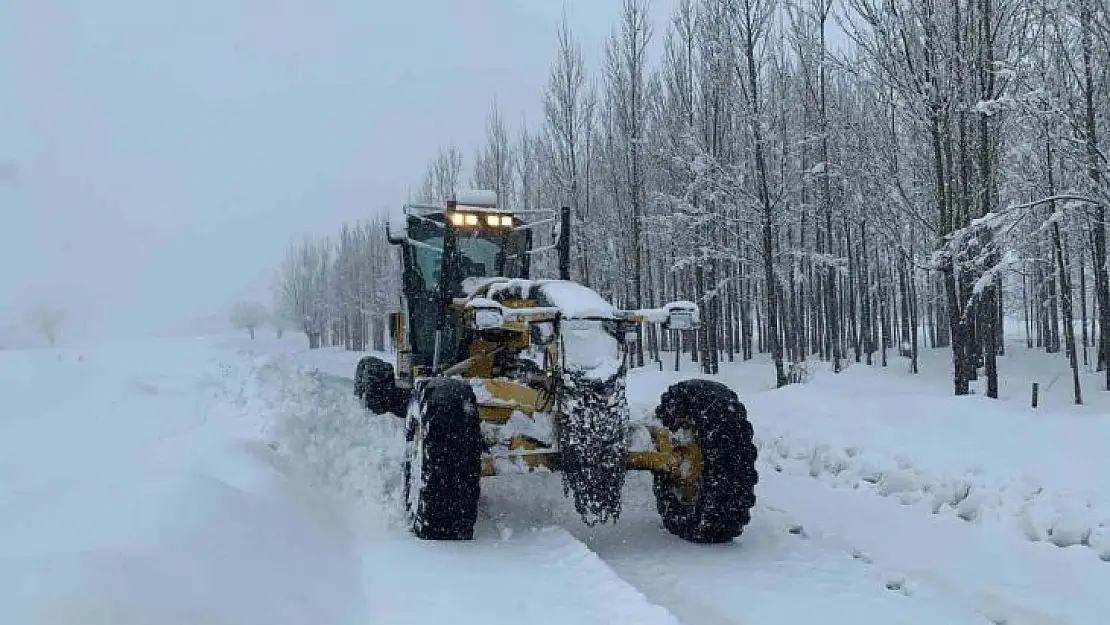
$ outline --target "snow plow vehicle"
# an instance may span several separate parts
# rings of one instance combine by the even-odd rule
[[[499,209],[495,193],[478,191],[458,194],[443,207],[407,205],[389,224],[389,241],[401,248],[403,276],[400,312],[390,315],[397,367],[372,355],[360,359],[355,374],[355,393],[371,413],[391,413],[405,420],[404,501],[413,534],[429,540],[472,540],[482,477],[558,471],[579,515],[588,526],[619,519],[622,489],[627,470],[651,471],[657,508],[667,531],[689,541],[703,543],[727,542],[740,534],[749,520],[757,477],[753,433],[743,405],[731,389],[715,381],[696,379],[674,383],[664,392],[651,420],[631,421],[626,396],[627,350],[643,323],[658,323],[666,330],[690,330],[698,324],[699,308],[691,302],[673,302],[657,310],[618,310],[596,292],[569,279],[570,210],[511,211]],[[530,279],[533,256],[550,251],[557,252],[560,279]],[[550,226],[554,244],[534,248],[533,235]]]

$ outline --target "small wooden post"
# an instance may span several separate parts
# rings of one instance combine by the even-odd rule
[[[1039,384],[1033,381],[1032,386],[1031,406],[1035,409],[1038,407],[1038,396]]]

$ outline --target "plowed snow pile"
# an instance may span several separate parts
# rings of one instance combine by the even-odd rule
[[[365,623],[367,616],[358,581],[360,561],[342,519],[324,499],[303,484],[262,441],[261,430],[265,425],[254,362],[205,340],[152,342],[83,350],[0,352],[0,587],[0,622],[7,624],[141,625]]]
[[[382,530],[397,526],[401,519],[401,469],[404,450],[403,421],[396,418],[370,418],[352,395],[351,388],[330,374],[321,374],[315,367],[308,369],[295,357],[280,354],[260,358],[261,365],[257,373],[261,389],[260,395],[270,424],[267,435],[274,450],[304,471],[317,487],[324,490],[356,523],[361,531]]]
[[[1041,541],[1061,547],[1083,546],[1110,563],[1110,428],[1110,414],[1036,411],[981,397],[957,398],[924,394],[920,384],[890,378],[861,367],[837,376],[822,374],[808,384],[749,397],[749,406],[760,429],[761,457],[774,470],[817,478],[837,488],[863,489],[930,513],[982,524],[998,524],[1000,531],[1019,532],[1031,541]]]

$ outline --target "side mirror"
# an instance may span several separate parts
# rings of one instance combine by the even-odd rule
[[[529,334],[531,343],[538,346],[548,346],[555,338],[556,334],[554,321],[543,321],[539,322],[533,322],[529,324]]]
[[[663,308],[667,315],[666,319],[662,324],[664,330],[672,330],[683,331],[697,328],[700,322],[699,313],[699,309],[695,303],[687,301],[679,301],[669,303]]]
[[[389,215],[387,223],[387,239],[390,244],[395,245],[399,245],[408,240],[407,229],[407,216],[402,212]]]

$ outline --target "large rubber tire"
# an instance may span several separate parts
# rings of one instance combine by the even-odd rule
[[[419,382],[408,405],[406,420],[406,453],[404,467],[404,498],[412,532],[419,538],[427,540],[472,540],[476,521],[480,486],[482,439],[475,395],[469,384],[456,379],[436,378]]]
[[[756,465],[757,450],[753,438],[753,429],[747,418],[746,409],[732,390],[718,382],[697,379],[676,383],[665,392],[656,411],[656,417],[672,434],[684,430],[699,446],[701,459],[700,473],[693,502],[682,496],[681,479],[669,473],[654,473],[653,490],[664,526],[669,532],[686,540],[698,543],[716,543],[727,542],[740,535],[750,519],[750,512],[755,503],[755,490],[758,480]]]
[[[378,358],[371,356],[366,356],[360,359],[356,367],[354,386],[354,394],[360,398],[364,407],[373,413],[380,414],[399,411],[403,408],[398,406],[394,371],[392,365]]]

